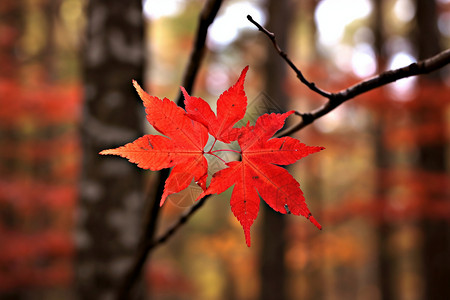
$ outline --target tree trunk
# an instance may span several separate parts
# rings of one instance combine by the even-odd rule
[[[374,133],[375,145],[375,164],[377,169],[376,182],[376,198],[377,204],[380,208],[378,219],[379,223],[376,231],[377,239],[378,282],[382,300],[391,300],[393,295],[393,287],[392,260],[389,243],[392,231],[392,227],[387,218],[385,218],[385,209],[388,205],[386,200],[389,187],[387,186],[386,173],[389,167],[389,155],[388,151],[384,146],[383,140],[386,133],[386,130],[384,124],[385,120],[382,115],[379,115],[376,121]]]
[[[61,4],[60,0],[48,0],[43,6],[43,12],[47,22],[45,30],[46,30],[45,36],[46,38],[46,42],[41,54],[44,67],[46,72],[45,74],[47,82],[52,82],[56,77],[55,63],[56,59],[55,58],[57,54],[56,47],[56,36],[55,32],[57,27],[57,21],[60,5]]]
[[[377,238],[377,244],[378,282],[382,300],[391,300],[393,296],[393,286],[392,261],[389,244],[390,236],[392,232],[392,227],[385,215],[385,209],[388,205],[386,198],[388,193],[389,188],[385,173],[389,168],[389,159],[390,155],[384,145],[384,139],[386,132],[386,124],[387,118],[380,112],[375,112],[374,129],[375,159],[375,166],[377,169],[375,193],[377,203],[380,208],[376,232]],[[384,71],[385,67],[386,57],[384,51],[385,38],[384,23],[384,0],[374,0],[373,21],[372,25],[374,33],[374,48],[377,60],[377,73]]]
[[[286,268],[284,264],[285,248],[286,241],[284,235],[286,224],[286,220],[282,214],[274,211],[261,200],[262,214],[262,225],[261,229],[262,233],[262,240],[260,261],[261,271],[261,282],[260,299],[265,300],[281,300],[286,299]],[[286,64],[270,47],[268,57],[266,64],[266,80],[265,85],[267,93],[274,105],[274,110],[286,111],[288,99],[284,91],[284,85],[286,70]],[[290,17],[293,10],[293,6],[290,0],[277,1],[271,0],[268,3],[269,18],[267,28],[276,34],[278,44],[283,49],[287,49],[290,25]]]
[[[0,78],[4,78],[15,79],[20,73],[20,61],[19,57],[20,51],[19,47],[21,38],[24,30],[24,0],[2,0],[2,4],[0,7],[0,24],[2,28],[2,36],[0,39]]]
[[[78,226],[75,238],[77,250],[76,277],[77,292],[80,299],[112,299],[122,281],[136,251],[141,233],[144,207],[143,194],[143,172],[122,158],[110,156],[99,156],[101,150],[120,146],[142,136],[144,115],[142,104],[132,86],[131,80],[135,79],[142,84],[144,61],[144,25],[141,0],[94,0],[89,2],[87,9],[88,18],[86,44],[84,51],[84,85],[85,91],[81,130],[83,158],[81,174],[78,217]],[[143,299],[142,287],[139,293],[130,299]]]
[[[24,32],[24,18],[25,6],[23,1],[9,0],[2,0],[0,7],[0,29],[2,32],[0,39],[0,83],[3,87],[11,81],[13,83],[20,83],[21,62],[19,58],[20,51],[19,44]],[[2,228],[2,234],[5,232],[17,233],[20,229],[20,220],[14,207],[8,202],[18,200],[13,198],[3,191],[0,195],[0,228]],[[7,151],[0,153],[0,164],[2,167],[0,173],[0,183],[7,182],[13,178],[18,169],[18,165],[23,162],[16,158],[11,158]],[[0,128],[0,143],[2,146],[11,145],[21,145],[22,138],[20,134],[20,128],[12,128],[2,125]],[[10,300],[24,298],[26,293],[21,287],[12,285],[4,287],[0,290],[0,299]],[[8,273],[10,266],[14,266],[14,260],[2,256],[0,259],[0,278],[2,281],[12,275]],[[8,101],[18,100],[12,97]],[[0,97],[5,97],[2,91]],[[7,240],[2,236],[1,241]],[[17,277],[16,273],[12,277]]]
[[[425,286],[425,299],[445,299],[450,293],[450,223],[444,219],[437,220],[429,216],[425,216],[421,226],[424,234],[423,247],[423,262]],[[431,173],[435,175],[446,176],[446,137],[445,108],[429,105],[431,99],[421,99],[426,102],[416,116],[418,124],[435,124],[440,138],[419,146],[419,157],[417,163],[419,169],[426,173]],[[416,0],[417,22],[416,37],[419,56],[419,60],[437,54],[440,50],[440,35],[437,26],[437,9],[435,0]],[[425,187],[425,205],[442,201],[449,201],[448,193],[448,186],[442,191],[433,190],[431,182],[424,182]],[[422,86],[431,81],[440,82],[439,71],[423,79]]]

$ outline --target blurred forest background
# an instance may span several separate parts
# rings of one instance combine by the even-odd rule
[[[111,299],[138,245],[148,206],[158,181],[156,172],[142,171],[122,158],[99,157],[98,151],[123,144],[149,131],[143,109],[130,81],[134,78],[152,95],[176,100],[189,57],[204,0],[89,1],[85,0],[1,0],[0,13],[0,299]],[[429,75],[406,79],[363,95],[347,103],[294,135],[306,144],[323,146],[327,149],[295,164],[290,170],[302,186],[309,208],[325,229],[319,231],[302,217],[282,216],[263,208],[252,229],[253,247],[246,247],[242,229],[229,208],[229,193],[211,198],[168,242],[158,247],[151,255],[140,286],[149,299],[405,299],[448,299],[450,292],[450,182],[449,174],[450,98],[450,66]],[[450,47],[450,0],[247,0],[225,0],[208,32],[207,49],[191,94],[212,102],[235,81],[244,66],[250,66],[245,85],[249,105],[247,118],[252,122],[265,111],[309,111],[320,106],[324,100],[304,87],[277,54],[268,39],[245,18],[248,14],[276,34],[280,44],[307,77],[325,90],[338,91],[384,70],[401,67]],[[163,232],[192,204],[199,190],[194,185],[185,192],[171,197],[162,208],[157,234]]]

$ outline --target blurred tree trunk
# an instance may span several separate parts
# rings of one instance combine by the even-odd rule
[[[19,58],[20,50],[19,45],[24,32],[24,26],[25,22],[24,18],[25,6],[24,1],[10,0],[2,0],[0,7],[0,31],[2,32],[0,38],[0,84],[9,84],[8,81],[15,82],[20,80],[21,62]],[[16,232],[20,229],[19,220],[17,213],[9,203],[7,193],[2,193],[0,196],[0,225],[2,232]],[[2,166],[0,174],[1,181],[11,180],[14,173],[16,173],[18,168],[18,164],[22,162],[7,155],[7,151],[0,153],[0,165]],[[0,145],[20,145],[21,139],[20,132],[20,128],[12,128],[0,126]],[[6,286],[0,292],[0,299],[10,300],[17,299],[23,299],[26,294],[20,287]],[[8,271],[8,266],[14,266],[14,261],[11,262],[9,258],[1,256],[0,261],[1,268],[0,277],[9,276]],[[17,99],[12,98],[8,101],[13,101]],[[5,97],[2,92],[1,97]]]
[[[444,299],[450,294],[450,225],[447,219],[435,219],[431,216],[425,216],[421,226],[424,234],[423,247],[423,262],[425,286],[425,299]],[[446,137],[445,108],[432,104],[441,101],[429,101],[432,99],[421,99],[423,105],[416,115],[416,121],[419,125],[426,125],[432,123],[435,127],[438,138],[432,141],[422,143],[419,148],[418,168],[426,174],[446,176]],[[441,50],[440,41],[440,36],[437,26],[437,6],[435,0],[416,0],[417,24],[415,35],[420,60],[436,54]],[[434,188],[431,181],[424,181],[425,205],[442,201],[449,201],[448,192],[448,186],[438,191]],[[421,86],[435,82],[440,82],[439,72],[435,72],[421,80]]]
[[[100,156],[98,151],[119,146],[135,139],[143,134],[142,126],[144,114],[141,102],[131,84],[133,78],[142,83],[144,60],[144,25],[141,0],[94,0],[88,2],[87,13],[87,27],[86,46],[84,50],[84,80],[85,98],[83,110],[81,130],[83,158],[81,175],[78,216],[78,227],[75,235],[77,251],[76,274],[77,293],[80,299],[112,299],[122,281],[136,251],[141,233],[144,207],[143,198],[143,172],[122,158],[110,156]],[[141,286],[136,296],[128,299],[143,299],[143,290]]]
[[[42,52],[44,66],[45,68],[47,80],[50,82],[55,79],[56,75],[55,64],[55,56],[57,55],[56,42],[56,37],[55,33],[57,24],[57,20],[59,17],[59,11],[61,0],[47,0],[43,5],[43,12],[45,16],[47,24],[45,29],[46,31],[45,35],[46,39],[45,45]]]
[[[2,0],[2,5],[0,5],[0,29],[2,32],[0,39],[0,80],[20,81],[21,66],[20,55],[21,50],[19,45],[25,29],[25,5],[23,0]],[[18,142],[20,136],[17,132],[17,129],[12,130],[0,130],[0,141],[2,145],[14,144]],[[16,169],[19,162],[18,160],[5,157],[6,158],[1,157],[0,162],[1,164],[6,171],[6,174],[10,174]],[[2,208],[0,208],[0,213],[2,213]],[[1,97],[5,97],[4,95],[0,95]],[[12,218],[10,215],[8,219]]]
[[[308,234],[298,242],[307,243],[312,244],[306,249],[308,257],[321,257],[321,259],[308,261],[304,268],[297,272],[301,273],[302,281],[296,281],[296,286],[300,285],[300,291],[299,299],[312,299],[317,300],[328,299],[329,295],[335,295],[330,283],[330,272],[326,269],[329,269],[331,264],[328,264],[323,247],[316,247],[312,245],[321,242],[324,237],[321,231],[316,229],[314,226],[309,228],[309,224],[306,222],[301,230],[307,232],[311,230],[312,234]],[[299,7],[295,10],[296,14],[293,18],[293,23],[290,27],[297,29],[295,22],[301,22],[306,28],[301,31],[307,33],[307,39],[302,40],[305,45],[300,44],[300,49],[304,50],[300,54],[302,61],[309,61],[308,67],[305,71],[311,70],[311,66],[314,65],[323,59],[318,48],[318,32],[314,14],[319,3],[315,1],[306,1],[302,0],[298,2]],[[324,179],[319,172],[320,168],[314,160],[308,160],[302,163],[304,170],[307,170],[308,175],[301,178],[301,186],[306,186],[313,187],[308,190],[307,198],[309,208],[313,213],[315,218],[323,225],[327,222],[326,217],[323,213],[325,208],[324,195]],[[303,132],[306,136],[317,129],[310,126],[309,133]],[[288,69],[288,76],[291,76]],[[299,17],[300,21],[296,21]],[[317,134],[313,132],[311,135]],[[298,50],[296,55],[299,55]]]
[[[262,201],[261,205],[262,209],[262,240],[260,261],[261,273],[261,282],[260,299],[265,300],[281,300],[286,299],[286,269],[284,264],[285,248],[286,240],[284,235],[286,224],[286,218],[281,214],[274,211]],[[286,73],[286,64],[273,50],[269,48],[269,52],[265,67],[266,79],[265,85],[267,93],[276,107],[282,111],[286,111],[288,100],[287,96],[284,90],[284,84]],[[291,14],[294,8],[290,0],[277,1],[275,0],[268,0],[268,7],[269,19],[266,27],[276,34],[278,44],[283,49],[287,49],[288,40],[290,28]]]
[[[24,20],[24,0],[2,0],[2,4],[0,6],[0,23],[2,31],[2,35],[0,38],[0,78],[6,78],[13,79],[20,73],[19,50],[20,40],[23,34],[25,21]]]
[[[393,263],[392,254],[390,250],[390,237],[392,233],[392,228],[388,218],[385,217],[385,212],[388,205],[387,196],[387,192],[389,189],[389,182],[386,174],[389,170],[389,152],[384,146],[384,138],[387,133],[385,124],[386,120],[383,115],[379,113],[379,115],[374,117],[376,118],[374,126],[375,160],[375,166],[377,170],[375,191],[377,206],[380,207],[376,232],[377,240],[377,246],[378,282],[382,300],[391,300],[393,295],[393,280],[392,267]]]
[[[384,144],[384,138],[386,134],[386,127],[387,118],[381,111],[377,111],[375,117],[374,131],[375,155],[375,166],[377,170],[375,191],[377,204],[380,208],[377,227],[377,244],[378,282],[382,300],[391,300],[393,295],[392,287],[393,277],[391,265],[392,261],[389,242],[392,231],[391,225],[385,215],[385,209],[388,204],[386,199],[389,188],[389,183],[386,179],[386,173],[389,169],[389,160],[390,154]],[[379,73],[385,70],[386,56],[384,50],[385,39],[384,23],[384,0],[374,0],[373,21],[372,26],[374,34],[374,48],[377,60],[377,72]]]

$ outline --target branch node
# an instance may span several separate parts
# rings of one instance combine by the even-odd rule
[[[314,118],[312,114],[310,113],[299,113],[299,114],[302,118],[302,123],[305,125],[312,123],[314,120]]]
[[[418,63],[417,62],[413,62],[415,63],[411,63],[409,66],[409,70],[410,68],[411,72],[415,73],[415,72],[419,71],[420,68]]]

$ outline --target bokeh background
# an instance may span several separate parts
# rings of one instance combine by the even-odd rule
[[[153,131],[145,123],[143,111],[131,86],[131,78],[137,79],[153,95],[176,100],[193,44],[199,16],[205,0],[147,0],[128,10],[137,1],[131,1],[121,8],[120,1],[53,0],[2,0],[0,4],[0,299],[90,299],[111,299],[130,262],[123,254],[133,255],[141,233],[145,210],[157,186],[157,173],[149,171],[142,172],[122,159],[97,157],[85,151],[92,144],[100,150],[129,142],[140,133]],[[230,191],[221,196],[212,197],[169,241],[155,249],[144,271],[141,288],[148,299],[448,299],[450,292],[450,182],[449,178],[450,70],[448,66],[430,75],[405,79],[353,99],[294,135],[306,144],[324,146],[326,150],[297,162],[290,169],[301,185],[310,209],[325,229],[319,231],[303,217],[274,215],[263,207],[252,229],[252,248],[246,247],[242,228],[229,209]],[[325,101],[301,84],[276,53],[267,38],[245,18],[248,14],[276,34],[282,47],[307,77],[325,90],[338,91],[387,69],[402,67],[450,47],[450,0],[283,0],[230,0],[224,2],[208,33],[205,56],[194,86],[193,94],[213,103],[222,92],[234,83],[243,67],[250,66],[245,85],[249,106],[247,118],[252,121],[266,111],[285,111],[291,108],[305,113],[318,107]],[[161,210],[157,234],[164,232],[193,202],[199,189],[192,185],[187,191],[171,197]],[[142,184],[113,184],[112,176],[118,172],[137,172]],[[108,173],[109,188],[105,191],[86,177],[99,175]],[[125,248],[114,243],[117,235],[130,249],[118,254],[110,250]],[[130,196],[118,193],[131,185],[143,190]],[[139,129],[132,131],[117,129],[117,119]],[[115,210],[99,200],[102,196],[115,203]],[[135,100],[122,102],[122,90]],[[104,282],[102,274],[114,275],[117,279]],[[116,231],[102,228],[105,223],[116,226]],[[138,112],[134,115],[125,109],[130,107]],[[95,286],[104,288],[102,292],[94,292]],[[273,291],[277,283],[284,288]],[[116,204],[125,200],[124,208]]]

